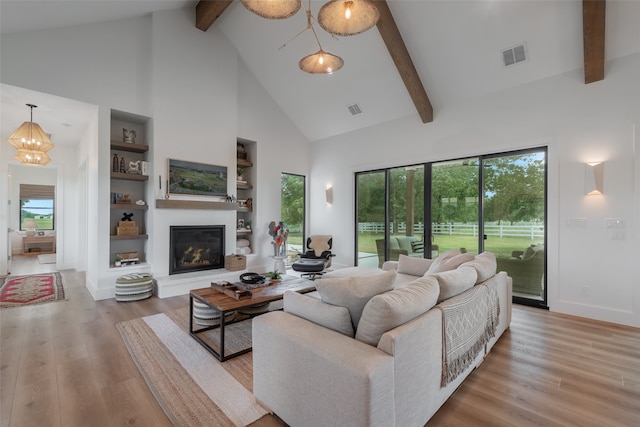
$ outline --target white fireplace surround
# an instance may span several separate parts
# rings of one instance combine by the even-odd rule
[[[191,290],[210,286],[211,282],[224,280],[229,281],[237,281],[242,273],[246,272],[246,270],[236,271],[232,271],[224,269],[219,269],[187,273],[155,278],[154,292],[158,297],[163,298],[188,294]]]

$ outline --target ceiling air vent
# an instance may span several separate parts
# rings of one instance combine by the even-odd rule
[[[502,51],[503,62],[506,68],[507,67],[527,60],[526,51],[526,46],[524,43]]]
[[[352,104],[347,106],[348,109],[352,116],[353,115],[357,115],[362,113],[362,111],[359,105],[360,104],[354,103]]]

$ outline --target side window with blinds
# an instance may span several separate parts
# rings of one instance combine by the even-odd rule
[[[54,230],[55,206],[55,186],[43,185],[20,184],[20,231],[45,230]]]

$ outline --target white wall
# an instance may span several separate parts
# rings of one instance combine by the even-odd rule
[[[229,175],[229,194],[235,193],[236,123],[236,90],[237,56],[234,48],[214,28],[205,33],[195,28],[191,11],[154,13],[152,38],[153,42],[152,66],[153,148],[152,164],[155,184],[159,174],[166,183],[166,166],[168,158],[227,166]],[[235,211],[217,211],[157,209],[153,212],[153,222],[151,234],[153,241],[153,274],[162,277],[167,276],[169,271],[169,225],[191,225],[224,224],[226,228],[226,253],[231,254],[235,249]]]
[[[640,174],[638,169],[637,130],[640,107],[640,88],[637,78],[640,73],[640,53],[608,63],[605,81],[584,86],[581,69],[475,100],[463,105],[442,109],[435,105],[435,121],[429,124],[422,124],[417,115],[315,143],[312,150],[311,233],[333,233],[337,264],[354,265],[354,172],[386,167],[542,146],[549,146],[548,275],[550,310],[632,325],[640,325],[639,303],[640,285],[637,267],[639,230],[638,193]],[[605,161],[605,196],[584,196],[584,162]],[[626,223],[624,240],[612,240],[610,232],[604,229],[604,218],[622,218]],[[588,226],[584,229],[567,228],[566,219],[575,217],[587,218]],[[322,190],[327,183],[334,186],[334,204],[328,208]]]
[[[123,272],[109,267],[110,128],[110,113],[112,109],[152,118],[149,135],[152,172],[149,184],[151,191],[147,224],[150,237],[147,247],[148,270],[159,278],[166,278],[168,274],[169,225],[226,224],[226,253],[235,252],[236,211],[155,209],[154,198],[163,197],[163,192],[156,189],[159,175],[165,180],[167,159],[173,158],[227,166],[229,174],[229,194],[235,193],[236,136],[257,141],[257,201],[254,224],[258,255],[251,258],[252,268],[272,268],[266,223],[280,218],[280,171],[309,175],[308,143],[239,61],[235,49],[215,27],[203,32],[194,27],[192,10],[177,10],[156,13],[146,17],[29,33],[12,34],[2,37],[1,82],[95,104],[98,109],[72,170],[85,182],[74,184],[69,191],[83,191],[75,203],[86,202],[86,229],[75,240],[84,239],[89,257],[76,263],[81,268],[86,264],[88,289],[96,299],[113,297],[115,278]],[[41,58],[51,67],[32,67],[21,53],[26,50]],[[6,168],[4,157],[0,163],[0,172]]]
[[[274,270],[273,261],[267,256],[273,253],[271,238],[268,233],[268,224],[272,221],[279,221],[281,210],[281,192],[280,181],[282,172],[309,176],[310,152],[310,145],[306,139],[280,109],[244,65],[240,61],[238,73],[238,136],[245,139],[256,141],[258,157],[254,164],[256,194],[254,198],[253,242],[254,250],[259,253],[260,257],[249,257],[248,267],[254,270],[263,271]]]

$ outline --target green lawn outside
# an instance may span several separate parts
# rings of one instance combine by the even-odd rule
[[[515,250],[523,250],[527,247],[533,244],[542,243],[538,240],[532,240],[526,237],[492,237],[485,242],[486,249],[492,252],[498,257],[503,258],[511,257],[511,252]],[[477,236],[443,235],[436,235],[433,242],[439,246],[439,252],[442,253],[450,249],[457,248],[466,248],[467,250],[475,252],[477,249]],[[383,235],[378,233],[360,233],[358,237],[359,247],[359,252],[377,253],[375,240],[379,239],[383,239]]]
[[[49,230],[53,229],[53,220],[51,219],[35,219],[36,222],[38,226],[37,228],[43,230]],[[22,230],[26,230],[26,227],[24,226],[24,222],[28,220],[31,220],[31,218],[28,218],[23,220],[23,225],[22,223],[21,228]]]

